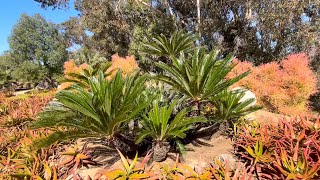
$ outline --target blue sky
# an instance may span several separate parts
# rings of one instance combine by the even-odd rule
[[[32,0],[2,0],[0,8],[0,54],[9,49],[8,40],[9,35],[10,37],[12,27],[16,24],[21,14],[24,13],[31,15],[38,13],[45,17],[49,21],[56,23],[60,23],[68,19],[72,16],[77,16],[78,12],[74,8],[73,4],[74,0],[71,0],[70,4],[68,9],[62,9],[64,10],[56,9],[52,10],[52,8],[45,9],[41,8],[40,4]]]

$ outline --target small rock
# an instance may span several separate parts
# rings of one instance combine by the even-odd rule
[[[237,91],[244,92],[244,96],[241,98],[239,102],[243,102],[250,99],[254,99],[255,100],[243,109],[246,109],[256,105],[257,101],[257,99],[254,93],[249,90],[246,89],[241,87],[235,87],[237,88],[233,88],[232,91]]]
[[[256,118],[255,114],[251,113],[250,113],[246,115],[245,114],[244,119],[245,121],[249,121],[250,122],[256,120]]]

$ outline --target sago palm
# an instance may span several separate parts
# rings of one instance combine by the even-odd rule
[[[230,90],[232,91],[225,90],[213,98],[210,99],[213,104],[215,108],[215,110],[214,114],[217,119],[217,117],[222,121],[231,121],[238,118],[246,115],[257,110],[261,109],[261,106],[251,105],[255,100],[254,98],[244,99],[243,98],[245,95],[245,91],[244,89],[240,89],[238,90]]]
[[[145,115],[143,117],[143,121],[141,122],[143,126],[139,133],[138,132],[136,143],[140,143],[143,139],[148,138],[152,138],[154,143],[153,148],[154,152],[153,156],[155,161],[161,161],[165,159],[169,148],[169,141],[173,139],[176,143],[181,153],[184,150],[183,146],[179,139],[184,139],[186,136],[186,131],[192,128],[192,124],[199,122],[203,122],[207,120],[203,117],[186,117],[187,112],[188,113],[187,109],[184,109],[179,112],[172,118],[175,105],[177,104],[177,99],[171,103],[171,106],[159,106],[159,101],[154,101],[152,109]]]
[[[120,69],[115,77],[109,81],[105,79],[104,72],[100,71],[97,77],[94,76],[87,79],[89,86],[89,90],[78,85],[74,85],[71,90],[62,90],[57,95],[58,104],[50,106],[41,113],[38,120],[32,124],[31,128],[50,128],[59,129],[59,127],[67,128],[67,130],[61,131],[57,130],[48,137],[38,142],[37,145],[39,147],[47,145],[63,139],[85,137],[95,136],[104,137],[115,138],[126,124],[127,122],[131,120],[150,103],[152,98],[148,97],[143,97],[144,83],[146,79],[145,75],[139,77],[137,73],[123,78]]]
[[[182,31],[175,31],[170,38],[168,38],[162,34],[159,36],[157,36],[152,39],[153,41],[148,44],[145,45],[144,52],[154,55],[161,56],[177,57],[181,52],[188,52],[192,50],[193,48],[195,37],[188,33],[187,34]]]
[[[155,65],[164,71],[163,75],[158,75],[156,78],[170,85],[176,90],[186,96],[198,106],[200,101],[204,101],[218,94],[250,73],[246,72],[232,79],[225,79],[226,75],[234,68],[235,64],[232,64],[233,56],[229,55],[222,59],[218,58],[218,51],[216,50],[206,53],[205,49],[200,47],[194,48],[193,52],[187,53],[192,47],[190,41],[190,35],[187,34],[175,33],[168,42],[165,37],[162,36],[157,38],[157,40],[151,43],[152,45],[145,47],[153,47],[148,51],[153,53],[156,55],[169,57],[172,63],[167,63],[159,62]],[[180,49],[172,48],[181,43],[186,42],[185,46],[180,45]],[[179,40],[179,42],[175,41]]]
[[[93,66],[89,65],[85,68],[80,71],[81,72],[75,73],[70,73],[66,74],[64,82],[72,83],[82,87],[89,88],[89,85],[90,87],[88,80],[89,82],[90,77],[96,77],[99,75],[99,71],[102,71],[106,77],[110,75],[113,72],[107,72],[107,69],[111,67],[111,63],[107,62],[106,63],[96,64]],[[65,89],[69,89],[73,87],[74,86],[71,86],[67,88]]]

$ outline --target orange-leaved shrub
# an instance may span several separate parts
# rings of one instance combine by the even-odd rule
[[[289,115],[307,114],[309,110],[308,107],[308,100],[309,96],[316,92],[317,88],[316,84],[317,82],[316,76],[309,66],[309,59],[307,55],[303,53],[289,55],[281,61],[260,65],[261,66],[255,66],[251,63],[246,61],[244,62],[237,60],[234,62],[238,64],[228,76],[228,78],[232,78],[248,70],[252,71],[247,77],[236,83],[233,87],[240,86],[250,89],[257,97],[258,103],[263,106],[266,110],[277,113],[281,113]]]
[[[64,63],[64,77],[67,81],[60,84],[58,90],[62,90],[67,88],[74,84],[74,81],[77,81],[76,76],[73,75],[80,75],[83,71],[84,70],[89,68],[89,65],[85,63],[81,64],[82,65],[77,65],[74,60],[69,60]]]
[[[62,90],[68,88],[77,82],[80,82],[83,77],[84,73],[85,70],[93,72],[93,67],[85,63],[78,65],[76,64],[74,60],[70,60],[64,63],[64,74],[65,82],[61,83],[58,89],[58,90]],[[122,71],[123,76],[128,75],[129,75],[137,69],[139,68],[137,62],[133,56],[120,57],[118,54],[113,54],[112,59],[111,66],[106,70],[106,74],[110,73],[110,75],[108,75],[106,79],[110,80],[111,78],[115,76],[118,70],[119,69],[123,70]]]
[[[54,91],[51,92],[43,93],[28,95],[22,95],[8,98],[0,97],[0,126],[9,126],[7,127],[19,125],[28,121],[32,121],[35,120],[39,112],[52,100],[54,95]]]
[[[68,76],[72,73],[76,74],[80,74],[83,70],[88,68],[88,64],[84,63],[78,66],[75,62],[74,60],[69,60],[64,63],[64,71],[65,77],[70,77]]]
[[[124,58],[125,57],[121,57],[117,54],[113,54],[115,55],[112,55],[112,63],[111,67],[107,69],[107,73],[110,72],[111,72],[111,75],[107,78],[111,78],[115,76],[119,68],[120,69],[122,70],[122,73],[125,77],[125,75],[129,75],[133,72],[139,68],[138,65],[137,61],[135,60],[134,56],[127,56]]]

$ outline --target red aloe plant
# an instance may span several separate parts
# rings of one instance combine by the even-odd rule
[[[48,102],[52,100],[53,96],[53,94],[49,93],[48,94],[42,95],[38,95],[24,96],[21,98],[18,97],[1,100],[6,103],[4,103],[2,109],[2,113],[0,113],[0,124],[6,126],[15,126],[20,125],[25,122],[35,120],[35,119],[37,115],[42,109],[42,108],[46,106]]]
[[[280,118],[277,124],[266,124],[253,127],[248,125],[239,130],[235,138],[235,145],[241,157],[245,158],[250,164],[255,165],[260,169],[258,175],[268,174],[272,174],[273,177],[292,179],[314,178],[318,178],[320,173],[320,137],[319,120],[313,120],[303,117],[299,117],[286,120]],[[269,154],[268,158],[261,158],[265,154]]]

